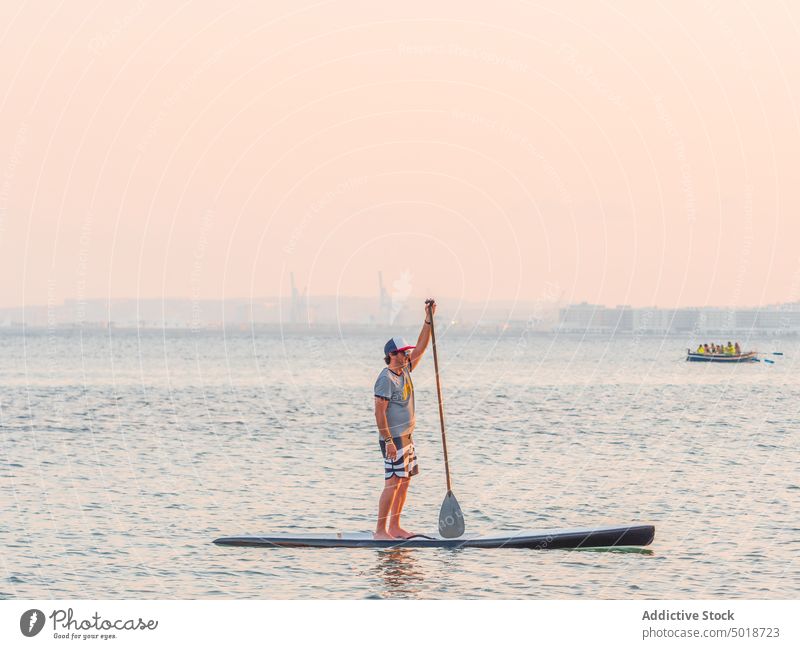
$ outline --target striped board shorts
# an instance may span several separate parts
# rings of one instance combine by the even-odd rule
[[[413,442],[410,436],[404,436],[393,439],[397,448],[397,454],[394,461],[388,459],[386,452],[386,442],[381,438],[379,442],[384,461],[385,480],[395,476],[403,478],[417,475],[419,471],[415,449]]]

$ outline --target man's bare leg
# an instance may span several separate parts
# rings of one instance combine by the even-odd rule
[[[373,536],[376,539],[392,540],[394,537],[387,532],[387,524],[390,519],[390,513],[397,495],[400,480],[397,476],[393,476],[385,481],[385,485],[379,500],[379,505],[377,526]]]
[[[388,534],[395,538],[406,538],[414,534],[405,530],[400,525],[400,521],[401,513],[405,503],[410,482],[410,478],[398,478],[399,483],[397,489],[389,514],[388,529]]]

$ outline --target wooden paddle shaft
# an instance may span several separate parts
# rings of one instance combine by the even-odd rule
[[[437,393],[443,449],[444,461],[446,474],[447,488],[448,492],[452,491],[445,431],[442,396],[440,381],[438,361],[433,314],[432,309],[427,309],[430,318],[431,338],[433,352]],[[426,303],[429,307],[433,301],[427,299]]]

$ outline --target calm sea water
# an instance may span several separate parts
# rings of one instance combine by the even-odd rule
[[[730,366],[684,363],[682,339],[440,334],[440,353],[454,485],[471,533],[642,522],[656,524],[656,540],[647,552],[426,550],[270,550],[215,547],[210,541],[221,535],[371,530],[383,477],[372,411],[372,385],[382,366],[382,344],[390,333],[313,335],[261,333],[0,333],[0,596],[7,598],[792,598],[800,597],[800,492],[798,340],[752,341],[761,352],[785,351],[775,362]],[[445,488],[431,351],[415,373],[418,419],[416,439],[422,472],[412,484],[403,525],[416,532],[433,532]]]

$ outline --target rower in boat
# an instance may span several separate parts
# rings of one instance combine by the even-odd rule
[[[729,341],[727,344],[719,345],[715,343],[708,344],[706,343],[698,345],[697,350],[693,352],[690,348],[687,351],[687,360],[700,361],[736,362],[745,361],[758,361],[758,355],[756,351],[743,352],[738,342],[734,344]]]

